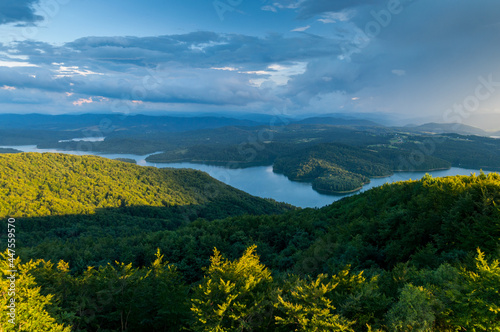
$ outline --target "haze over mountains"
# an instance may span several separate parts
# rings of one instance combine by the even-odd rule
[[[102,130],[108,133],[113,131],[126,130],[133,132],[177,132],[219,128],[229,126],[245,127],[262,126],[282,126],[290,124],[315,124],[364,128],[375,127],[395,128],[414,132],[443,133],[456,133],[465,135],[492,136],[500,136],[500,131],[488,131],[475,127],[457,123],[427,123],[419,125],[391,126],[383,120],[379,121],[373,120],[373,116],[369,116],[372,120],[359,116],[354,116],[347,114],[336,114],[299,118],[280,114],[272,115],[241,114],[236,117],[232,117],[228,114],[223,115],[217,114],[178,114],[174,116],[134,114],[105,114],[55,115],[35,114],[0,114],[0,128],[7,129],[24,129],[57,131],[62,132],[67,131],[72,132],[85,130],[89,132]]]

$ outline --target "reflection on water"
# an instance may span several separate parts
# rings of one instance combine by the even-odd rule
[[[108,154],[91,152],[71,151],[62,151],[54,149],[39,149],[34,145],[28,146],[2,146],[2,148],[11,148],[26,152],[48,152],[81,155],[96,155],[111,159],[124,158],[136,160],[137,164],[143,166],[152,166],[160,168],[190,168],[206,172],[213,177],[227,184],[253,195],[265,198],[270,198],[302,207],[322,207],[349,195],[326,195],[320,194],[313,190],[311,184],[291,181],[284,175],[274,173],[271,166],[263,166],[240,169],[231,169],[220,166],[186,163],[173,163],[167,164],[146,162],[146,158],[152,154],[142,156],[130,154]],[[452,168],[448,170],[425,172],[398,172],[389,177],[372,179],[370,184],[364,186],[361,192],[375,187],[388,183],[410,180],[408,179],[418,180],[428,173],[435,177],[439,177],[455,175],[468,175],[481,172],[474,169]]]

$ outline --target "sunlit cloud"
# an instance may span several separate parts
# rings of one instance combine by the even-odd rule
[[[77,66],[64,66],[64,64],[57,64],[55,63],[53,64],[59,66],[59,69],[55,70],[57,74],[54,76],[55,78],[72,77],[79,75],[83,76],[94,75],[104,75],[101,73],[93,72],[93,71],[86,69],[81,69]]]
[[[252,86],[261,87],[265,83],[271,83],[278,86],[282,86],[286,85],[292,76],[302,74],[306,71],[307,63],[303,62],[298,62],[291,65],[270,64],[266,69],[268,70],[251,71],[241,72],[241,73],[253,75],[258,75],[262,76],[265,75],[269,76],[266,78],[250,79],[249,81]]]
[[[76,106],[81,106],[85,104],[90,104],[100,102],[106,102],[110,101],[110,99],[106,97],[99,96],[97,97],[81,98],[73,102],[72,104]],[[66,94],[69,96],[67,92]]]
[[[93,97],[90,97],[86,99],[85,98],[81,98],[76,101],[73,102],[73,105],[77,106],[81,106],[85,104],[90,104],[94,102],[92,98]]]
[[[14,90],[18,89],[16,87],[4,85],[5,86],[0,87],[1,90]]]

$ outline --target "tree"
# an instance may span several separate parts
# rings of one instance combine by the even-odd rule
[[[462,284],[454,286],[454,289],[448,292],[451,302],[451,307],[453,311],[450,321],[453,325],[474,331],[500,331],[500,266],[498,260],[494,260],[491,264],[485,259],[485,254],[477,248],[476,267],[472,272],[462,268],[461,274],[464,279]]]
[[[223,258],[218,250],[214,249],[214,254],[211,258],[211,264],[202,283],[194,292],[191,309],[195,316],[194,331],[214,331],[218,332],[229,331],[260,331],[264,330],[263,326],[267,325],[270,320],[267,314],[272,308],[270,297],[272,290],[272,281],[271,272],[259,261],[259,257],[255,254],[256,246],[251,246],[244,253],[242,257],[232,262]]]
[[[436,316],[435,309],[437,303],[430,291],[421,286],[415,286],[411,284],[406,284],[403,288],[398,302],[392,307],[387,316],[388,325],[391,331],[402,332],[408,331],[421,332],[432,332]]]
[[[6,311],[2,310],[0,317],[0,332],[14,331],[25,332],[71,332],[71,327],[62,325],[57,323],[55,318],[48,313],[47,307],[52,305],[52,295],[41,295],[40,289],[37,285],[34,278],[30,273],[38,264],[32,260],[22,265],[18,256],[15,260],[9,256],[9,252],[0,253],[0,300],[3,308],[9,308],[9,313],[15,313],[15,316],[9,316]],[[14,273],[7,272],[14,269],[18,271]],[[15,296],[11,291],[15,289]],[[15,279],[10,278],[14,275]]]
[[[311,332],[344,331],[355,331],[350,327],[353,323],[344,318],[339,315],[335,315],[336,308],[332,305],[332,301],[328,298],[328,294],[334,291],[339,283],[335,283],[335,278],[327,282],[325,281],[329,276],[322,274],[315,280],[305,280],[297,278],[287,282],[278,296],[278,302],[274,305],[278,311],[275,318],[276,324],[282,327],[284,331],[304,331]]]

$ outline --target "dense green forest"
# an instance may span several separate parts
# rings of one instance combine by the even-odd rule
[[[324,208],[291,210],[274,202],[257,199],[223,185],[200,172],[153,169],[95,157],[77,157],[49,154],[18,154],[0,156],[3,219],[16,217],[17,306],[18,325],[14,328],[7,323],[7,315],[0,315],[0,331],[258,331],[500,331],[500,240],[500,174],[434,178],[427,176],[420,180],[385,185],[342,200]],[[3,275],[0,284],[2,301],[7,304],[9,257],[5,252],[0,260]],[[219,195],[213,200],[201,190],[207,184],[218,186]],[[39,194],[47,208],[33,208]],[[113,198],[104,199],[100,192],[113,193]],[[71,187],[74,180],[83,183],[79,188]],[[6,231],[1,233],[2,243],[7,243]]]
[[[153,167],[141,167],[128,163],[92,156],[76,156],[47,153],[20,153],[0,155],[0,217],[38,217],[54,215],[83,214],[93,214],[100,210],[119,207],[129,208],[138,207],[166,207],[168,211],[190,207],[191,211],[203,211],[222,217],[240,214],[254,213],[263,214],[283,211],[285,205],[254,197],[211,178],[208,174],[199,171],[179,169],[160,169]],[[228,206],[223,214],[218,213]]]
[[[409,154],[378,146],[377,150],[333,143],[315,145],[280,156],[274,162],[274,172],[285,174],[289,179],[297,181],[312,181],[313,189],[325,193],[342,193],[360,190],[363,185],[370,182],[369,178],[390,176],[394,171],[430,170],[439,169],[448,169],[451,165],[448,161],[424,154],[418,164],[404,163]]]

